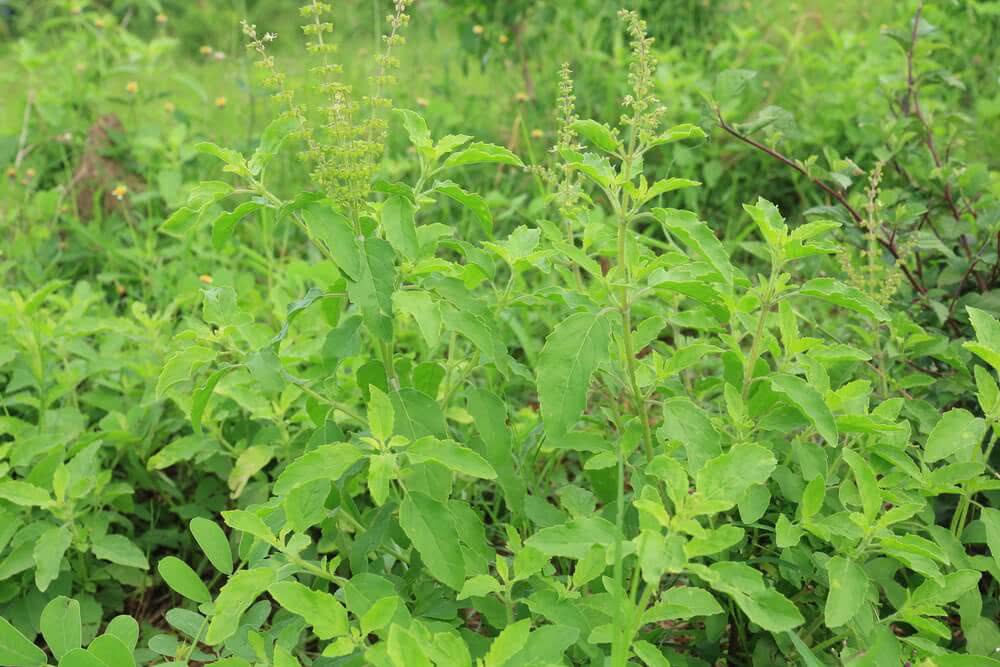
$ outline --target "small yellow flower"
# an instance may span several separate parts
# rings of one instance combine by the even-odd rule
[[[214,103],[217,108],[221,109],[226,107],[227,103],[227,99],[223,96],[218,96],[220,97],[215,98]]]
[[[209,285],[213,283],[213,279],[212,279],[211,275],[205,274],[203,274],[199,276],[199,280],[203,283]]]
[[[6,171],[6,176],[10,179],[16,179],[17,175],[17,171],[15,167],[9,166]]]
[[[73,5],[70,9],[70,13],[75,16],[81,14],[82,12],[82,7],[78,5]]]
[[[128,193],[128,188],[123,184],[118,184],[112,191],[112,195],[119,201],[123,200],[123,199]]]
[[[161,25],[165,25],[168,21],[168,17],[164,13],[159,13],[156,17],[156,23]]]
[[[125,87],[126,91],[131,95],[135,95],[139,89],[139,84],[135,81],[129,81]]]
[[[175,104],[170,101],[166,101],[163,106],[165,112],[171,114],[175,112],[176,108]]]
[[[78,62],[75,66],[75,70],[77,73],[81,73],[86,70],[86,64],[82,62]]]
[[[510,41],[509,40],[508,36],[505,34],[501,34],[498,39],[499,43],[502,44],[506,44]]]
[[[477,24],[473,26],[472,30],[473,34],[478,35],[482,35],[485,31],[484,27],[481,25]]]
[[[98,17],[94,19],[94,26],[99,29],[104,29],[102,28],[106,27],[106,23],[104,19],[100,17]]]
[[[206,56],[207,57],[212,55],[213,51],[212,47],[208,45],[204,45],[200,47],[199,52],[202,56]]]
[[[536,128],[531,131],[531,137],[534,139],[542,139],[544,135],[544,134],[543,130]]]
[[[515,96],[515,100],[520,103],[528,102],[529,96],[527,92],[523,91],[519,91]]]
[[[37,174],[36,170],[33,168],[28,168],[25,173],[27,179],[34,179]]]
[[[424,108],[428,107],[429,103],[429,102],[426,98],[422,97],[417,97],[415,101],[416,101],[416,103],[419,107]]]

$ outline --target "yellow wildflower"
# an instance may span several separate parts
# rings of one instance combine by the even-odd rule
[[[472,31],[475,35],[482,35],[485,31],[484,27],[481,25],[477,24],[473,26]]]
[[[223,96],[218,96],[220,97],[215,98],[214,103],[216,107],[222,109],[227,105],[227,98]]]
[[[126,86],[126,90],[130,95],[134,95],[138,92],[139,88],[137,81],[129,81]]]
[[[128,188],[123,184],[119,184],[112,190],[112,194],[117,200],[121,201],[128,193]]]

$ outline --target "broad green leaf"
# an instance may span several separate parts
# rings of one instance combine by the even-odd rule
[[[71,650],[82,646],[81,608],[78,601],[63,596],[59,596],[51,600],[45,607],[42,612],[39,623],[41,632],[46,644],[57,660]]]
[[[466,581],[456,599],[466,599],[472,597],[484,597],[492,593],[499,593],[501,589],[499,582],[493,577],[489,575],[477,575]]]
[[[601,363],[609,359],[610,329],[607,315],[601,313],[582,312],[571,315],[560,323],[547,338],[538,360],[537,384],[541,411],[547,434],[551,437],[556,437],[569,431],[580,418],[586,406],[591,377]]]
[[[363,458],[363,454],[356,446],[346,443],[336,443],[338,444],[322,445],[296,459],[285,468],[275,481],[272,492],[276,496],[284,496],[297,487],[317,479],[327,479],[335,483],[359,460]]]
[[[696,569],[696,573],[706,579],[713,588],[729,595],[754,623],[771,632],[785,632],[802,624],[804,620],[794,603],[778,592],[766,586],[760,572],[744,564],[732,562],[719,562],[707,568],[701,567]]]
[[[490,644],[490,648],[485,657],[485,667],[500,667],[509,664],[510,659],[524,647],[531,631],[531,619],[523,619],[507,626]]]
[[[431,134],[424,118],[418,113],[408,109],[397,108],[393,110],[396,115],[400,117],[411,143],[417,148],[426,148],[432,146]]]
[[[483,389],[471,388],[466,393],[468,400],[468,409],[474,420],[474,424],[484,443],[484,456],[496,473],[498,481],[504,495],[504,500],[514,513],[519,516],[523,513],[526,488],[523,478],[517,474],[514,461],[514,444],[508,425],[507,406],[499,397]]]
[[[365,635],[378,631],[389,625],[401,603],[400,598],[394,594],[380,599],[373,604],[360,618],[360,622],[362,634]]]
[[[981,512],[980,518],[985,528],[986,541],[993,558],[996,563],[998,568],[1000,568],[1000,510],[984,507]]]
[[[942,460],[954,455],[960,455],[960,459],[966,460],[971,451],[980,446],[986,431],[986,422],[981,418],[975,417],[965,409],[957,408],[944,413],[935,425],[928,437],[924,447],[923,458],[926,463],[931,463]]]
[[[211,602],[212,597],[210,592],[196,572],[184,562],[173,556],[169,556],[159,561],[157,565],[158,572],[170,588],[181,595],[196,602],[203,603]]]
[[[696,214],[683,210],[658,208],[653,211],[659,218],[664,228],[679,239],[682,243],[709,263],[722,277],[727,284],[732,285],[734,279],[733,268],[730,262],[728,253],[707,223],[699,220]]]
[[[264,208],[262,204],[252,201],[242,203],[231,211],[225,212],[216,217],[212,224],[212,231],[211,229],[213,247],[218,251],[222,250],[232,237],[237,224],[248,215]]]
[[[549,556],[559,556],[577,559],[583,559],[594,545],[613,545],[619,533],[614,524],[599,516],[577,518],[565,524],[543,528],[527,539],[525,544]]]
[[[433,663],[427,656],[424,644],[414,636],[411,632],[400,625],[394,623],[389,630],[386,652],[390,658],[392,667],[432,667]]]
[[[510,359],[507,348],[494,323],[474,313],[448,305],[442,308],[443,321],[447,330],[457,332],[469,340],[479,349],[484,363],[492,362],[500,373],[506,377],[510,374]]]
[[[261,471],[274,457],[273,447],[261,445],[252,445],[241,452],[229,474],[227,483],[233,498],[239,497],[251,477]]]
[[[767,449],[759,445],[749,444],[735,445],[726,453],[708,461],[696,476],[697,491],[708,499],[724,501],[731,507],[738,502],[749,487],[766,482],[777,463],[773,454]]]
[[[360,281],[364,273],[362,253],[356,240],[357,236],[349,220],[334,208],[332,203],[326,200],[311,203],[301,211],[302,218],[313,236],[323,244],[339,269],[353,281]]]
[[[485,199],[479,194],[466,191],[452,181],[437,181],[432,189],[450,198],[469,210],[476,218],[483,232],[488,236],[492,234],[493,226],[493,219],[491,211]]]
[[[147,559],[142,550],[124,535],[106,535],[92,540],[91,550],[97,558],[121,565],[145,570],[149,567]]]
[[[643,623],[656,623],[668,620],[687,619],[699,616],[709,616],[723,613],[723,609],[709,592],[701,588],[690,586],[670,588],[660,596],[659,602],[647,610],[643,615]]]
[[[172,387],[183,382],[191,380],[197,369],[214,360],[217,353],[212,349],[196,345],[174,352],[166,361],[160,373],[156,387],[156,394],[157,400],[161,400]]]
[[[0,616],[0,664],[12,667],[41,667],[47,664],[46,654],[31,642],[18,630],[5,619]]]
[[[232,550],[228,538],[222,529],[214,522],[201,517],[196,517],[190,521],[190,529],[197,543],[215,569],[224,574],[231,575],[233,571],[233,563]]]
[[[112,619],[107,626],[105,632],[107,634],[113,635],[119,639],[132,651],[134,651],[138,641],[139,635],[139,629],[137,621],[130,616],[126,615],[119,615]]]
[[[489,143],[475,142],[465,149],[455,153],[448,157],[443,164],[444,168],[484,163],[504,164],[523,168],[523,162],[513,153],[509,149]]]
[[[768,378],[773,389],[784,396],[805,415],[829,445],[836,446],[838,439],[838,431],[835,419],[821,394],[804,380],[796,376],[785,374],[773,374]]]
[[[579,119],[570,124],[569,128],[598,148],[609,153],[615,153],[619,148],[619,142],[615,135],[614,131],[606,125],[590,119]]]
[[[670,667],[670,661],[662,654],[658,648],[649,642],[642,640],[637,640],[632,642],[631,649],[638,658],[640,658],[647,667]]]
[[[369,387],[370,395],[367,418],[372,435],[380,442],[387,442],[392,435],[395,418],[395,412],[391,401],[388,396],[373,385]]]
[[[419,257],[419,247],[414,220],[415,210],[410,200],[394,194],[386,200],[381,209],[381,220],[386,239],[401,256],[414,263]]]
[[[691,473],[695,473],[702,468],[707,461],[722,454],[721,438],[705,412],[686,397],[675,397],[663,401],[663,424],[658,431],[659,437],[679,441],[684,447],[688,462],[687,470]]]
[[[94,639],[87,649],[88,653],[98,658],[101,662],[109,667],[135,667],[135,661],[131,649],[118,638],[109,634],[104,634]]]
[[[49,585],[58,577],[64,556],[72,541],[72,533],[69,526],[53,527],[42,533],[34,547],[33,556],[35,564],[35,582],[39,590],[43,592],[47,590]]]
[[[861,290],[846,285],[832,278],[815,278],[806,282],[799,290],[799,294],[814,297],[854,311],[881,322],[888,321],[890,317],[887,311],[879,304],[866,295]]]
[[[685,553],[688,559],[692,559],[708,555],[716,554],[737,544],[743,539],[745,532],[742,528],[730,525],[707,530],[704,536],[694,537],[688,541],[684,548]]]
[[[284,581],[270,585],[267,590],[282,608],[300,616],[312,627],[315,635],[322,641],[347,634],[350,628],[347,611],[341,603],[329,593],[311,589],[295,581]]]
[[[218,645],[237,632],[242,615],[273,582],[276,572],[268,567],[240,571],[231,576],[213,603],[213,614],[203,641],[210,646]]]
[[[424,437],[411,444],[406,450],[407,455],[414,463],[421,463],[429,460],[438,462],[452,470],[469,476],[484,479],[495,479],[497,475],[487,461],[474,451],[449,440],[442,440],[432,437]]]
[[[365,325],[373,335],[385,342],[391,342],[393,337],[393,318],[392,299],[396,277],[395,257],[392,247],[386,242],[377,238],[369,238],[364,241],[359,273],[356,281],[348,284],[349,298],[359,307]]]
[[[995,370],[1000,371],[1000,322],[988,312],[975,308],[966,306],[966,310],[976,335],[976,341],[965,342],[963,346],[991,365]]]
[[[418,290],[400,290],[393,293],[393,301],[396,308],[414,318],[429,349],[433,350],[439,345],[442,326],[442,317],[440,307],[434,300],[429,292]]]
[[[260,539],[269,544],[273,544],[277,541],[271,530],[260,516],[253,512],[245,510],[232,510],[221,512],[225,523],[233,529],[247,534]]]
[[[445,418],[440,406],[434,399],[414,389],[405,388],[391,394],[390,398],[395,412],[395,420],[394,424],[395,432],[412,441],[429,436],[444,438],[446,434]]]
[[[106,663],[95,655],[84,649],[80,648],[76,648],[71,650],[65,654],[59,662],[59,667],[110,667]]]
[[[876,477],[870,465],[865,461],[863,457],[852,450],[844,448],[842,455],[854,474],[855,480],[861,499],[864,515],[870,525],[877,516],[882,504],[882,495]]]
[[[42,507],[48,506],[52,501],[48,491],[28,482],[17,480],[9,480],[0,482],[0,499],[6,500],[20,506],[29,507],[35,506]]]
[[[397,457],[393,454],[377,454],[369,457],[368,461],[369,465],[367,483],[370,495],[377,506],[381,507],[387,501],[390,491],[390,484],[396,475],[397,465]]]
[[[400,526],[413,544],[430,573],[437,579],[457,591],[461,590],[465,580],[465,567],[458,535],[449,508],[430,497],[419,492],[410,492],[400,505],[399,518]]]
[[[824,611],[825,624],[831,628],[836,628],[846,624],[855,616],[867,599],[869,579],[863,568],[853,561],[838,555],[831,558],[826,565],[829,582],[829,590]]]

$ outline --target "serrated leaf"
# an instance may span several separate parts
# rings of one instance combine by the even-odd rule
[[[484,479],[495,479],[497,474],[487,461],[474,451],[449,440],[441,440],[431,437],[424,437],[411,444],[406,450],[407,456],[415,463],[421,463],[427,461],[436,461],[454,471],[473,477]]]
[[[276,479],[272,491],[275,496],[282,496],[299,486],[317,479],[327,479],[333,482],[337,481],[364,455],[356,446],[346,443],[323,445],[301,456],[288,465]]]
[[[462,550],[451,514],[445,505],[420,492],[410,492],[400,505],[399,520],[400,526],[413,544],[431,575],[458,592],[463,587],[465,579],[465,568]]]
[[[851,560],[838,555],[830,558],[826,565],[829,582],[829,590],[824,611],[825,624],[830,628],[835,628],[845,625],[856,615],[866,600],[869,580],[863,568]]]
[[[838,439],[838,431],[836,421],[821,394],[804,380],[796,376],[778,373],[768,377],[772,389],[781,394],[805,415],[828,444],[836,446]]]
[[[607,315],[601,313],[582,312],[571,315],[560,323],[548,336],[539,357],[537,376],[537,383],[543,421],[549,437],[556,437],[569,431],[581,417],[586,406],[592,376],[599,366],[609,358],[610,328]]]
[[[414,263],[419,257],[419,245],[414,222],[415,208],[408,199],[394,194],[386,200],[381,209],[381,220],[386,239],[401,256]]]
[[[978,448],[986,432],[987,424],[982,418],[975,417],[965,409],[957,408],[944,413],[937,422],[928,437],[924,449],[923,458],[925,462],[930,463],[942,460],[955,455],[965,458],[969,453]]]

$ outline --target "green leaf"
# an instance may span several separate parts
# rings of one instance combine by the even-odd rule
[[[751,444],[741,444],[733,447],[727,452],[707,462],[703,468],[696,474],[696,484],[698,492],[708,499],[724,501],[731,507],[740,501],[747,489],[754,485],[764,484],[777,464],[775,457],[769,450],[759,445]]]
[[[842,456],[852,470],[861,499],[864,515],[870,525],[877,516],[882,504],[882,495],[875,475],[871,467],[863,457],[852,450],[844,448]]]
[[[18,630],[5,619],[0,616],[0,664],[11,667],[41,667],[47,664],[46,654],[31,642]]]
[[[419,257],[419,247],[414,220],[415,210],[413,205],[408,199],[394,194],[386,200],[381,209],[381,220],[386,239],[401,256],[414,263]]]
[[[431,135],[425,120],[420,114],[411,110],[401,108],[397,108],[392,111],[401,119],[411,143],[417,148],[428,148],[432,146]]]
[[[76,648],[66,653],[59,662],[59,667],[109,667],[105,662],[93,654],[86,650],[81,648]]]
[[[543,528],[527,539],[525,544],[549,556],[558,556],[572,558],[579,560],[585,557],[594,545],[611,546],[620,535],[614,524],[599,516],[577,518],[565,524]]]
[[[963,346],[991,365],[996,370],[1000,371],[1000,322],[988,312],[975,308],[967,306],[966,310],[976,335],[976,341],[965,342]]]
[[[438,181],[433,184],[432,190],[440,193],[455,201],[470,211],[477,219],[483,232],[488,236],[492,234],[493,226],[493,219],[491,211],[485,199],[479,194],[466,191],[452,181]]]
[[[29,507],[35,506],[42,507],[46,507],[51,504],[52,500],[49,494],[46,490],[27,482],[16,480],[9,480],[0,482],[0,499],[6,500],[20,506]]]
[[[395,413],[395,432],[412,441],[423,437],[432,436],[443,439],[446,434],[446,429],[444,415],[438,403],[428,396],[414,389],[405,388],[390,395]]]
[[[778,592],[765,586],[762,575],[756,570],[740,563],[728,562],[713,563],[709,568],[688,566],[700,576],[706,579],[713,588],[729,595],[754,623],[771,632],[785,632],[802,624],[804,620],[794,603]]]
[[[461,545],[449,508],[421,492],[410,492],[401,504],[399,514],[399,524],[416,549],[431,575],[458,592],[463,586],[466,577]]]
[[[160,560],[157,566],[157,570],[167,585],[176,592],[185,597],[196,602],[203,603],[211,602],[212,598],[211,594],[196,572],[184,562],[172,555]]]
[[[510,659],[516,655],[526,644],[531,630],[531,619],[525,619],[507,625],[501,633],[493,640],[485,657],[485,667],[501,667],[509,663]]]
[[[223,530],[214,522],[201,517],[196,517],[190,521],[190,529],[197,543],[210,562],[216,569],[224,574],[229,575],[233,574],[233,563],[232,550],[227,537]]]
[[[986,542],[990,552],[998,568],[1000,568],[1000,510],[984,507],[981,511],[980,517],[985,529]]]
[[[362,254],[356,239],[356,234],[349,220],[334,207],[333,203],[327,200],[322,200],[311,203],[300,211],[306,225],[311,232],[325,247],[338,268],[353,281],[360,281],[363,275]]]
[[[87,651],[109,667],[135,667],[135,661],[131,650],[118,638],[112,635],[104,634],[94,639],[88,647]]]
[[[372,384],[369,388],[370,394],[367,417],[370,429],[374,438],[381,442],[387,442],[392,435],[395,418],[394,408],[388,396]]]
[[[523,514],[526,492],[526,485],[522,477],[517,474],[514,457],[514,444],[508,424],[507,406],[499,397],[483,389],[469,388],[466,393],[468,400],[468,408],[484,444],[484,456],[495,471],[506,502],[516,516]]]
[[[370,495],[377,506],[381,507],[388,499],[391,481],[396,477],[397,459],[394,454],[380,454],[370,456],[368,460],[369,465],[367,483]]]
[[[824,610],[825,623],[830,628],[836,628],[844,625],[852,619],[862,607],[867,598],[869,579],[863,568],[851,560],[838,555],[830,558],[826,565],[829,582],[829,591]]]
[[[401,290],[393,293],[393,301],[396,308],[414,318],[429,349],[433,350],[439,345],[442,326],[442,317],[439,305],[435,302],[430,293],[422,290]]]
[[[887,311],[883,307],[856,288],[848,286],[832,278],[815,278],[805,283],[799,290],[799,295],[812,296],[854,311],[881,322],[889,321],[890,317]]]
[[[705,412],[686,397],[673,397],[663,402],[663,424],[657,432],[660,437],[680,442],[684,447],[688,462],[688,472],[695,473],[701,469],[707,461],[722,454],[721,437],[712,424]]]
[[[69,527],[65,525],[60,527],[52,527],[42,533],[35,545],[33,552],[33,558],[36,566],[35,575],[35,581],[39,591],[45,592],[49,586],[59,575],[64,555],[72,542],[72,533]]]
[[[411,444],[406,450],[407,456],[415,463],[421,463],[427,461],[435,461],[458,473],[483,479],[495,479],[497,474],[487,461],[474,451],[449,440],[442,440],[432,437],[424,437]]]
[[[178,384],[191,380],[197,369],[214,360],[217,352],[209,348],[195,345],[175,352],[167,359],[159,375],[156,387],[156,400],[162,400],[168,390]]]
[[[733,266],[730,262],[728,253],[707,223],[700,221],[695,213],[683,210],[658,208],[652,211],[659,218],[664,228],[679,239],[682,243],[709,263],[722,277],[727,284],[732,285],[734,280]]]
[[[218,645],[236,633],[243,614],[254,602],[273,582],[276,573],[271,568],[263,567],[238,572],[231,576],[220,592],[214,603],[212,616],[203,642],[210,646]]]
[[[50,601],[43,610],[39,622],[41,632],[46,644],[57,660],[71,650],[82,646],[81,608],[78,601],[63,596],[59,596]]]
[[[979,447],[985,434],[987,426],[985,420],[975,417],[965,409],[957,408],[944,413],[937,422],[928,437],[924,447],[923,458],[926,463],[931,463],[942,460],[958,454],[960,460],[967,460],[971,452]]]
[[[277,540],[271,530],[260,516],[253,512],[245,510],[232,510],[222,512],[223,519],[228,526],[233,529],[262,540],[269,544],[274,544]]]
[[[609,360],[610,328],[607,315],[601,313],[582,312],[571,315],[560,323],[547,338],[538,360],[537,384],[542,416],[549,437],[556,437],[569,431],[580,418],[586,406],[591,377],[601,363]]]
[[[349,298],[359,307],[365,325],[372,334],[383,341],[392,342],[394,320],[393,316],[392,299],[396,278],[395,256],[392,247],[383,240],[376,238],[369,238],[364,241],[364,251],[360,265],[360,271],[356,282],[351,282],[348,286]]]
[[[262,204],[252,201],[244,202],[231,211],[220,214],[212,223],[212,240],[213,246],[217,251],[221,251],[230,240],[234,232],[236,226],[242,219],[248,215],[264,208]]]
[[[300,616],[313,627],[314,633],[321,641],[348,634],[350,627],[346,609],[338,600],[328,593],[310,589],[297,582],[285,581],[271,584],[267,590],[282,608]]]
[[[309,482],[319,479],[327,479],[335,483],[359,460],[363,457],[363,453],[355,446],[347,443],[336,443],[338,444],[323,445],[297,458],[285,468],[275,481],[272,492],[276,496],[286,496],[291,490]]]
[[[642,640],[637,640],[632,642],[631,649],[635,654],[639,658],[649,667],[670,667],[670,662],[663,655],[658,648],[649,642]]]
[[[112,619],[108,624],[106,628],[105,633],[116,637],[122,641],[130,651],[134,651],[138,641],[139,635],[139,630],[138,623],[131,616],[125,615],[119,615]]]
[[[698,616],[709,616],[723,613],[723,609],[712,595],[704,589],[691,586],[670,588],[660,596],[660,601],[643,614],[643,624],[656,623],[669,620],[688,619]]]
[[[466,581],[457,597],[458,600],[474,597],[484,597],[492,593],[498,593],[502,590],[499,582],[493,577],[489,575],[477,575]]]
[[[360,621],[362,635],[366,635],[380,630],[389,625],[401,603],[400,598],[394,595],[390,595],[382,598],[377,601],[361,616]]]
[[[146,570],[150,567],[143,551],[128,538],[123,535],[104,535],[91,541],[91,550],[97,558],[125,566]]]
[[[590,119],[579,119],[570,124],[569,128],[588,141],[595,146],[608,153],[615,153],[620,147],[614,131],[606,125]]]
[[[446,159],[442,167],[447,168],[474,164],[489,163],[504,164],[523,168],[523,162],[513,153],[509,149],[489,143],[475,142],[464,150],[454,153]]]
[[[804,380],[796,376],[785,374],[774,374],[768,377],[772,389],[781,394],[805,415],[828,444],[836,446],[838,439],[838,432],[836,421],[821,394]]]

